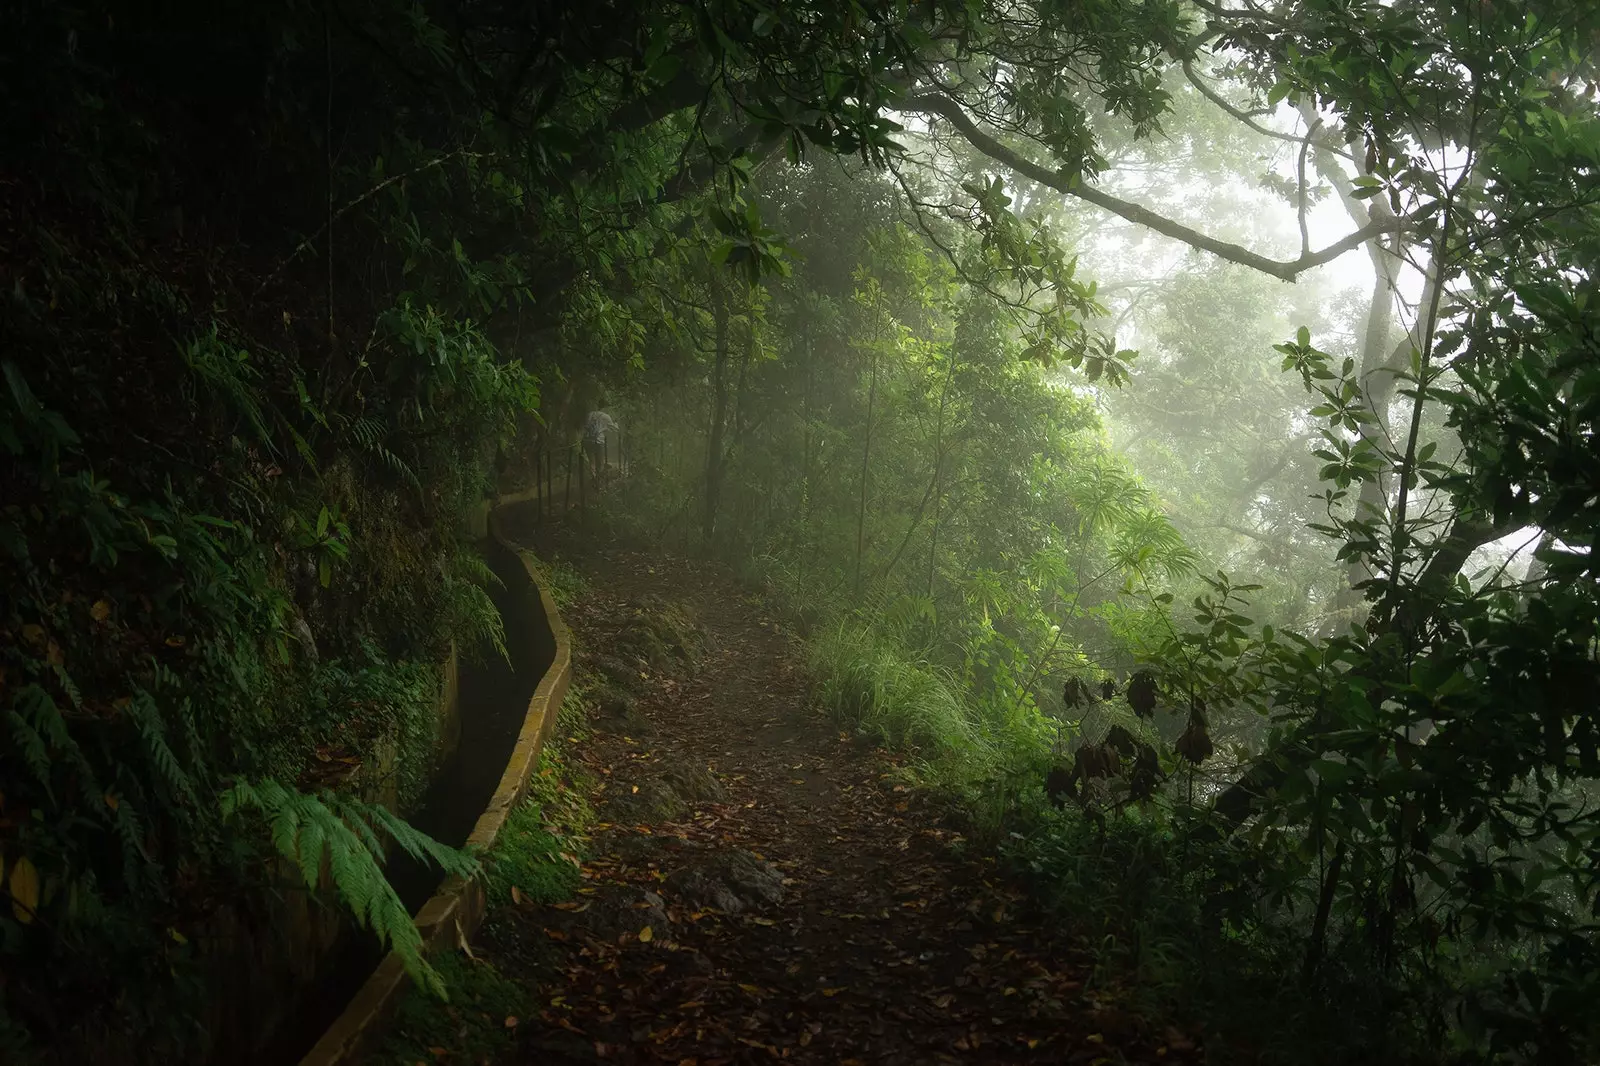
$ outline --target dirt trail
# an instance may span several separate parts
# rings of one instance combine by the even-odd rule
[[[960,837],[897,785],[885,753],[865,750],[810,706],[796,643],[716,569],[685,561],[598,550],[576,560],[590,583],[582,602],[566,613],[580,650],[579,678],[594,679],[641,603],[654,598],[686,606],[710,639],[694,671],[638,678],[636,704],[625,701],[576,751],[601,781],[595,801],[605,824],[595,835],[580,908],[523,907],[517,915],[522,937],[554,944],[554,974],[540,984],[548,1009],[524,1034],[515,1062],[693,1064],[790,1062],[839,1064],[1173,1062],[1195,1056],[1182,1039],[1142,1033],[1132,1017],[1097,1008],[1082,987],[1087,962],[1033,919],[988,860],[965,855]],[[678,811],[660,798],[688,797]]]

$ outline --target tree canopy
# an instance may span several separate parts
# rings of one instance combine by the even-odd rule
[[[587,411],[616,400],[634,472],[601,500],[610,529],[725,557],[805,622],[824,701],[849,722],[923,756],[929,783],[1048,880],[1068,849],[1109,849],[1108,815],[1184,853],[1194,926],[1299,969],[1303,988],[1381,981],[1419,1003],[1409,1049],[1575,1063],[1596,1047],[1600,626],[1600,367],[1592,307],[1600,239],[1600,9],[1586,0],[858,0],[595,3],[59,4],[16,4],[0,54],[0,583],[0,884],[0,1049],[72,1062],[133,1034],[152,1059],[200,1046],[196,938],[229,899],[266,900],[265,856],[332,890],[426,982],[436,980],[381,866],[390,842],[463,873],[473,862],[405,824],[436,757],[433,698],[449,649],[503,656],[505,635],[465,516],[570,448]],[[391,795],[368,773],[385,744],[401,769]]]

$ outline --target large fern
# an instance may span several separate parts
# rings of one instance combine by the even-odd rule
[[[440,998],[447,998],[443,983],[424,955],[422,941],[412,917],[383,874],[384,834],[417,859],[429,860],[451,875],[474,876],[479,868],[475,858],[424,835],[385,808],[329,791],[310,796],[270,779],[252,782],[239,779],[220,796],[223,816],[232,818],[248,810],[262,815],[276,851],[295,864],[310,890],[321,888],[323,860],[327,857],[331,881],[339,896],[363,927],[372,930],[384,946],[396,952],[414,980]]]
[[[445,584],[450,628],[468,654],[475,657],[483,645],[491,646],[509,664],[510,659],[505,640],[504,621],[487,588],[503,586],[503,582],[481,558],[474,554],[463,551],[456,553],[446,574]]]
[[[383,423],[369,416],[351,417],[340,414],[338,421],[341,427],[360,450],[376,457],[397,476],[420,492],[423,485],[414,468],[390,449],[385,442],[387,430]]]

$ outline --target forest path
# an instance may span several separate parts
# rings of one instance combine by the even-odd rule
[[[586,592],[564,615],[575,633],[579,681],[597,685],[603,668],[616,672],[629,620],[664,602],[686,608],[709,639],[695,669],[632,679],[636,701],[619,699],[572,754],[587,764],[598,783],[592,799],[600,816],[577,905],[517,908],[524,943],[554,939],[553,967],[541,966],[542,1019],[525,1021],[515,1062],[713,1064],[787,1062],[841,1064],[1174,1062],[1193,1052],[1180,1037],[1168,1044],[1116,1008],[1099,1009],[1083,989],[1088,961],[1028,914],[1019,893],[900,784],[888,753],[866,750],[823,716],[809,698],[798,643],[716,567],[684,560],[592,549],[572,558],[588,582]]]

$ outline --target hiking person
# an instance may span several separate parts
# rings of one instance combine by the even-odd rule
[[[619,427],[616,421],[608,414],[600,410],[595,410],[588,415],[585,421],[583,431],[583,447],[593,473],[597,480],[605,473],[607,466],[607,434],[618,431]]]

